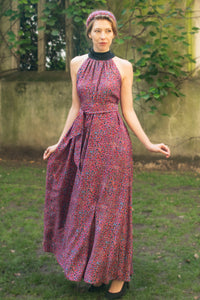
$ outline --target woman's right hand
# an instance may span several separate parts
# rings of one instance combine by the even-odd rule
[[[50,146],[46,149],[43,155],[43,159],[46,160],[56,149],[58,146],[58,142],[57,144]]]

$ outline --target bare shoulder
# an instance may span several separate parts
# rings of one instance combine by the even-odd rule
[[[132,65],[128,60],[120,58],[116,56],[115,55],[114,60],[115,60],[120,64],[124,66],[125,67],[130,67],[128,68],[132,67]]]
[[[113,59],[121,75],[122,79],[123,79],[128,76],[132,76],[133,72],[132,64],[127,60],[126,59],[122,59],[118,57],[115,56]]]
[[[85,60],[88,56],[88,54],[84,54],[84,55],[77,56],[75,57],[71,60],[71,64],[75,65],[76,64]]]
[[[84,54],[84,55],[74,57],[71,61],[70,66],[71,64],[71,71],[75,73],[76,74],[78,70],[83,63],[88,57],[88,54]]]

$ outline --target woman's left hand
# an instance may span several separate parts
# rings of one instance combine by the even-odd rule
[[[167,159],[168,158],[170,157],[170,150],[168,146],[162,143],[160,144],[151,144],[147,149],[152,152],[161,153],[165,155]]]

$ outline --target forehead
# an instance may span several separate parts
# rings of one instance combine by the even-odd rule
[[[95,20],[93,25],[93,29],[96,28],[111,28],[112,30],[112,26],[111,22],[105,19],[100,19],[98,20],[99,19]]]

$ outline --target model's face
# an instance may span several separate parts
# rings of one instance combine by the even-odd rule
[[[111,22],[107,20],[96,20],[93,25],[92,29],[89,35],[89,36],[92,40],[93,44],[93,50],[97,52],[104,52],[109,51],[110,47],[111,44],[114,37],[114,35]]]

